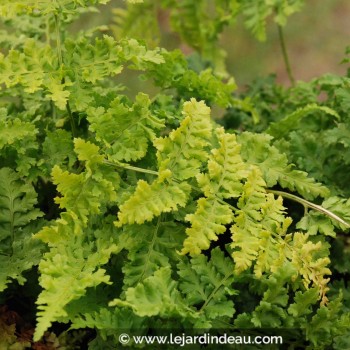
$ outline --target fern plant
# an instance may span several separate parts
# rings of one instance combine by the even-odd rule
[[[285,153],[283,146],[293,134],[294,124],[311,113],[334,121],[340,119],[343,111],[331,105],[314,105],[300,106],[292,102],[280,113],[291,112],[279,120],[272,120],[263,133],[256,132],[265,125],[264,113],[259,124],[260,101],[236,95],[234,79],[222,80],[222,75],[209,69],[196,73],[180,51],[169,51],[154,46],[150,49],[142,42],[119,33],[117,38],[99,34],[99,27],[75,35],[69,32],[69,25],[83,13],[97,10],[91,6],[106,4],[106,0],[59,0],[51,1],[3,1],[0,7],[6,30],[20,34],[20,40],[7,40],[0,58],[1,105],[0,114],[0,257],[3,268],[0,275],[1,300],[4,304],[27,283],[39,290],[31,298],[31,312],[35,312],[36,323],[33,342],[40,341],[47,331],[57,332],[57,323],[68,330],[83,329],[89,338],[89,349],[119,348],[118,331],[123,330],[145,334],[178,328],[180,323],[185,331],[220,329],[252,329],[263,334],[265,328],[292,329],[304,348],[339,349],[348,340],[350,319],[348,289],[333,272],[331,238],[348,229],[347,198],[335,197],[333,186],[295,161],[291,142]],[[299,8],[300,2],[258,2],[264,10],[256,20],[250,1],[215,2],[218,18],[206,18],[193,27],[193,14],[179,18],[181,13],[195,11],[204,16],[204,3],[163,1],[162,5],[171,10],[175,29],[191,28],[190,32],[181,34],[188,44],[195,37],[201,38],[200,45],[193,47],[203,54],[213,51],[215,41],[224,24],[231,21],[238,10],[255,21],[247,23],[258,36],[264,31],[262,21],[276,9],[276,21],[283,26],[287,15]],[[136,70],[161,90],[152,97],[138,90],[133,98],[124,93],[118,76],[124,70]],[[218,125],[213,115],[216,105],[244,118],[242,125],[250,125],[250,132],[233,132]],[[129,1],[133,16],[150,3],[133,4]],[[313,211],[299,212],[288,200]],[[208,54],[207,59],[216,60]]]

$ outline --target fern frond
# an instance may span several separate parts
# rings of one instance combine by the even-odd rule
[[[246,178],[248,174],[247,166],[243,161],[240,154],[241,149],[241,145],[237,143],[235,134],[226,134],[223,128],[218,128],[215,131],[220,147],[212,150],[208,162],[208,174],[199,174],[197,177],[198,184],[207,197],[216,196],[222,199],[234,198],[240,195],[243,187],[242,180]]]
[[[313,199],[319,196],[325,197],[329,194],[329,190],[321,184],[316,182],[313,178],[308,177],[308,173],[294,169],[293,165],[288,164],[288,160],[285,154],[280,153],[278,149],[270,144],[272,139],[271,136],[264,134],[255,134],[248,132],[243,132],[238,138],[238,140],[242,146],[241,155],[244,160],[251,164],[257,165],[261,170],[268,187],[271,187],[277,184],[292,191],[298,191],[305,199]]]
[[[138,282],[139,284],[161,267],[165,267],[175,264],[179,258],[177,251],[181,249],[181,243],[184,238],[184,228],[182,225],[169,222],[161,222],[161,215],[156,222],[142,225],[129,225],[125,226],[119,240],[128,251],[128,260],[123,267],[124,278],[123,282],[125,287],[134,287]]]
[[[204,249],[209,249],[210,241],[218,239],[217,235],[226,232],[226,225],[232,222],[233,218],[233,214],[231,208],[222,200],[229,198],[238,197],[242,191],[243,186],[242,182],[248,174],[246,166],[240,156],[240,146],[236,141],[235,135],[225,134],[224,128],[217,128],[216,133],[220,147],[212,150],[208,162],[208,173],[201,173],[196,176],[199,186],[203,191],[206,197],[200,198],[197,202],[197,209],[195,213],[186,216],[186,220],[191,223],[191,227],[186,230],[188,236],[184,242],[184,247],[181,253],[184,254],[189,253],[193,255],[199,254]]]
[[[158,216],[162,213],[167,212],[176,211],[179,206],[185,206],[188,196],[191,191],[191,187],[185,182],[179,183],[163,181],[159,181],[153,182],[150,186],[145,180],[139,180],[135,192],[125,203],[120,206],[120,210],[118,214],[118,220],[115,224],[119,227],[125,224],[140,224],[153,219],[153,217]]]
[[[45,254],[39,265],[40,275],[39,282],[43,289],[37,300],[38,310],[38,321],[34,336],[35,341],[39,340],[46,330],[50,327],[52,323],[67,315],[65,307],[68,303],[85,295],[87,288],[96,286],[102,283],[111,284],[110,280],[102,266],[108,262],[111,254],[118,251],[117,246],[108,240],[96,239],[92,242],[85,242],[82,236],[73,236],[67,241],[62,241],[55,245],[49,252]]]
[[[29,145],[28,141],[33,142],[38,131],[33,124],[28,122],[24,122],[17,118],[13,119],[8,118],[4,119],[0,118],[0,151],[7,145],[12,145],[14,144],[20,147],[20,151],[18,152],[24,154],[23,145],[21,148],[20,146],[21,144],[20,140],[26,140],[27,147]]]
[[[60,85],[62,77],[55,70],[58,64],[54,50],[48,46],[44,46],[32,39],[27,39],[22,50],[10,50],[7,56],[0,55],[0,81],[8,87],[11,87],[19,84],[23,86],[26,92],[33,93],[41,89],[45,83],[47,73],[52,73],[51,77],[51,81],[47,81],[53,86]]]
[[[12,243],[14,242],[17,232],[23,228],[29,223],[42,216],[42,214],[39,209],[35,208],[37,201],[37,195],[34,189],[30,183],[24,183],[20,179],[19,175],[9,168],[1,168],[0,171],[0,243],[7,248],[7,252],[13,253]]]
[[[103,158],[99,153],[99,148],[93,144],[77,138],[74,143],[75,145],[75,151],[79,160],[85,162],[86,170],[79,174],[70,173],[55,165],[52,171],[53,183],[57,185],[57,189],[61,196],[56,197],[55,201],[65,212],[61,213],[61,218],[57,220],[53,225],[44,228],[35,236],[46,242],[51,242],[67,238],[72,234],[82,234],[82,228],[86,226],[91,215],[100,213],[103,206],[107,203],[112,203],[116,201],[116,190],[119,185],[119,175],[116,173],[111,173],[103,162]]]
[[[12,245],[12,255],[6,255],[0,254],[0,264],[2,267],[0,271],[0,292],[3,292],[11,282],[15,280],[19,285],[23,285],[27,280],[23,273],[29,270],[34,266],[37,266],[41,260],[46,247],[42,242],[37,241],[32,238],[32,234],[36,232],[39,228],[30,225],[20,229],[22,230],[17,232]],[[3,242],[1,242],[2,246]]]
[[[184,103],[183,109],[183,113],[185,117],[178,128],[170,133],[168,137],[155,139],[154,143],[157,150],[157,155],[159,170],[159,177],[150,184],[143,180],[139,180],[135,192],[125,203],[120,206],[120,210],[118,214],[118,220],[115,224],[118,226],[136,223],[141,224],[152,219],[164,212],[176,211],[179,206],[185,206],[191,191],[191,186],[185,181],[196,176],[199,172],[202,163],[206,161],[208,155],[205,149],[209,144],[211,133],[210,108],[205,105],[203,101],[199,102],[193,99]]]
[[[36,137],[38,131],[33,123],[23,121],[18,118],[14,118],[11,116],[7,116],[7,111],[3,108],[4,115],[0,115],[0,156],[8,151],[17,156],[12,156],[12,159],[6,165],[12,168],[16,168],[17,172],[23,176],[28,177],[31,167],[37,162],[35,158],[33,158],[33,151],[38,150],[38,143]]]
[[[127,307],[132,308],[135,314],[142,317],[147,315],[148,317],[157,315],[161,317],[188,316],[189,311],[187,309],[188,307],[184,304],[180,293],[177,288],[177,282],[174,281],[171,276],[171,269],[168,267],[162,267],[149,277],[135,287],[129,288],[125,291],[125,300],[117,299],[110,302],[108,306]]]
[[[324,277],[332,274],[328,266],[330,263],[329,254],[327,245],[320,241],[315,243],[309,240],[309,235],[297,232],[293,235],[293,239],[289,246],[291,256],[290,257],[292,263],[296,268],[299,274],[303,277],[303,281],[305,288],[309,288],[310,284],[314,287],[318,288],[321,299],[322,306],[328,302],[326,294],[329,289],[327,285],[331,278]]]
[[[82,329],[86,328],[95,329],[99,331],[100,336],[106,339],[107,336],[114,336],[116,343],[119,330],[138,331],[145,328],[145,319],[135,315],[130,308],[106,308],[101,308],[97,311],[90,313],[81,313],[72,319],[70,329]]]
[[[266,133],[270,134],[276,138],[280,138],[286,135],[291,131],[297,127],[299,123],[303,118],[311,113],[320,111],[325,113],[339,120],[340,118],[337,112],[330,108],[326,106],[320,106],[316,104],[310,104],[296,110],[296,111],[277,122],[272,123],[266,131]]]
[[[275,201],[273,194],[267,194],[265,189],[266,184],[261,176],[261,172],[257,168],[253,168],[243,188],[243,192],[238,202],[238,206],[239,210],[234,220],[235,224],[231,228],[233,242],[230,246],[234,249],[232,256],[236,264],[235,268],[237,272],[242,272],[251,266],[256,261],[254,272],[259,277],[265,271],[278,268],[281,257],[280,255],[282,242],[275,238],[276,235],[284,237],[286,231],[291,222],[290,218],[284,216],[285,210],[282,204],[282,198],[280,197]]]
[[[300,10],[303,4],[303,0],[274,1],[256,0],[247,0],[242,5],[242,14],[246,17],[245,22],[246,26],[258,40],[262,41],[266,40],[266,22],[268,18],[272,15],[274,15],[274,21],[280,25],[284,26],[286,22],[288,16]]]
[[[155,139],[157,131],[165,127],[164,121],[153,115],[150,109],[150,101],[147,95],[141,93],[136,96],[135,103],[131,104],[127,99],[120,96],[113,100],[107,110],[102,107],[95,108],[91,107],[87,109],[88,119],[90,123],[89,129],[96,133],[96,139],[103,142],[107,149],[106,153],[109,157],[109,159],[118,161],[123,160],[128,162],[137,160],[143,157],[147,153],[148,143]]]
[[[237,99],[233,97],[233,92],[237,87],[233,79],[230,79],[224,83],[214,75],[211,69],[202,70],[198,75],[195,71],[189,69],[188,64],[183,54],[178,49],[171,52],[164,51],[163,49],[162,56],[165,63],[154,66],[155,67],[150,66],[145,76],[152,78],[157,86],[160,86],[163,90],[171,88],[175,88],[184,99],[189,99],[194,97],[198,100],[203,100],[208,103],[214,103],[222,107],[229,107],[236,104]]]
[[[139,1],[137,6],[134,5],[135,2],[129,2],[126,9],[118,8],[113,9],[113,17],[114,25],[111,26],[115,36],[118,39],[125,37],[135,38],[136,39],[145,41],[148,47],[153,47],[159,43],[159,28],[157,18],[157,1],[146,1],[148,2]]]
[[[157,149],[157,155],[159,167],[159,171],[170,170],[173,177],[179,180],[185,180],[197,175],[202,164],[206,161],[208,156],[205,148],[209,145],[209,141],[211,137],[212,127],[210,117],[210,108],[206,106],[203,101],[197,102],[194,98],[189,101],[184,103],[182,113],[184,117],[179,127],[171,132],[168,137],[155,139],[154,144]]]
[[[219,248],[215,248],[211,253],[210,259],[201,254],[189,260],[185,259],[178,264],[178,273],[180,277],[179,289],[185,296],[185,300],[188,305],[196,309],[198,313],[195,321],[198,327],[210,327],[213,319],[226,316],[231,317],[235,313],[233,302],[227,298],[237,292],[231,287],[234,280],[234,265],[231,259],[224,256],[224,254]]]
[[[185,219],[191,223],[191,227],[186,229],[187,238],[185,240],[183,244],[183,249],[181,250],[181,254],[185,254],[190,253],[192,256],[200,254],[201,251],[209,248],[211,241],[218,241],[218,235],[223,233],[227,230],[225,226],[233,221],[233,213],[229,206],[221,203],[214,197],[210,198],[200,198],[197,202],[197,211],[193,214],[188,214]]]

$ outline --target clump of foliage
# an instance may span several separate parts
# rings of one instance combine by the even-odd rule
[[[0,55],[0,197],[0,288],[2,305],[24,298],[26,303],[26,322],[36,321],[34,337],[23,342],[15,337],[16,320],[0,324],[7,331],[0,334],[0,343],[9,348],[30,348],[50,335],[58,348],[75,349],[76,339],[67,344],[75,329],[81,331],[79,339],[89,337],[89,349],[117,349],[119,329],[146,334],[179,327],[191,331],[198,329],[290,329],[294,339],[289,348],[349,349],[350,295],[346,280],[349,276],[349,241],[347,237],[350,204],[347,186],[349,159],[349,77],[325,76],[308,83],[300,83],[288,89],[277,86],[272,79],[255,82],[242,96],[236,93],[234,80],[227,77],[220,51],[216,50],[217,40],[225,25],[232,24],[239,14],[245,17],[247,26],[257,38],[264,39],[265,18],[272,15],[280,27],[285,24],[287,16],[301,8],[302,1],[212,1],[213,17],[209,17],[206,1],[130,1],[126,9],[116,11],[117,20],[116,37],[100,34],[99,27],[71,34],[68,26],[81,15],[108,0],[7,1],[0,4],[4,27],[0,37],[3,49]],[[155,11],[161,7],[170,11],[171,24],[184,41],[199,53],[202,69],[192,69],[191,61],[180,52],[158,48],[152,40],[157,30]],[[117,77],[124,70],[142,72],[142,77],[160,89],[153,97],[138,91],[133,98],[127,96]],[[225,109],[224,119],[217,120],[213,114],[213,106]],[[145,45],[140,33],[149,33]],[[58,335],[66,324],[64,337]],[[328,96],[320,102],[320,93]],[[22,286],[31,293],[24,295]]]

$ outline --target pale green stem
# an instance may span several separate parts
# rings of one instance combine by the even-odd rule
[[[332,212],[319,205],[317,205],[304,199],[289,193],[283,191],[273,190],[267,189],[267,192],[292,200],[301,204],[306,208],[310,208],[315,210],[325,215],[347,227],[350,228],[350,224],[345,221],[341,218]]]
[[[306,208],[310,208],[320,212],[325,215],[329,217],[350,228],[350,224],[345,221],[335,214],[319,205],[317,205],[304,199],[292,194],[282,191],[267,189],[266,191],[273,194],[292,200],[301,204]],[[105,160],[104,163],[108,165],[114,166],[122,169],[134,171],[151,175],[158,176],[159,174],[157,171],[131,166],[127,164],[120,163],[116,163]],[[228,203],[221,199],[217,198],[220,203],[227,205],[234,211],[237,211],[237,209]],[[195,186],[191,186],[193,190],[198,192],[202,192],[202,190]],[[176,178],[174,181],[179,182]]]
[[[116,163],[105,160],[104,161],[105,164],[113,166],[127,170],[135,171],[137,172],[154,175],[154,176],[158,176],[160,174],[156,171],[150,170],[142,168],[132,166],[127,164],[121,163]]]

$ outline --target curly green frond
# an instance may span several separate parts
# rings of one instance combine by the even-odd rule
[[[190,192],[191,192],[191,187],[185,182],[179,183],[164,181],[154,181],[151,185],[143,180],[139,180],[135,192],[125,203],[120,206],[120,210],[118,214],[118,220],[115,224],[119,227],[125,224],[140,224],[152,220],[155,216],[159,216],[161,213],[174,211],[178,210],[179,206],[185,206]]]
[[[164,89],[174,88],[185,99],[189,99],[194,97],[199,100],[203,100],[207,103],[214,103],[222,107],[229,107],[236,104],[237,99],[232,96],[237,87],[233,79],[224,82],[213,74],[211,69],[202,70],[199,74],[193,70],[189,69],[188,64],[182,52],[178,50],[168,52],[163,49],[162,54],[165,63],[152,67],[151,65],[145,75],[154,80],[156,85]]]
[[[330,263],[329,254],[327,245],[320,241],[315,243],[309,240],[309,235],[304,233],[296,232],[293,236],[293,240],[289,243],[291,257],[290,258],[292,263],[296,268],[298,272],[302,277],[305,288],[309,288],[310,286],[318,288],[322,306],[328,302],[326,294],[329,289],[328,284],[330,278],[325,277],[332,274],[328,266]]]
[[[284,258],[280,255],[283,244],[278,238],[278,236],[283,237],[286,233],[287,229],[291,222],[291,218],[285,217],[285,209],[282,204],[282,197],[275,200],[273,195],[265,192],[266,183],[261,176],[261,172],[257,168],[253,168],[244,186],[242,195],[239,199],[238,204],[239,209],[234,220],[235,224],[231,227],[232,237],[232,241],[231,248],[233,249],[232,256],[236,264],[235,268],[237,272],[241,272],[252,266],[255,262],[254,272],[259,278],[262,273],[271,269],[276,269]]]
[[[109,159],[118,161],[123,160],[128,162],[138,160],[146,155],[149,142],[154,140],[157,132],[165,127],[164,120],[159,119],[151,112],[150,107],[151,102],[147,95],[140,93],[136,96],[134,104],[121,96],[114,99],[107,110],[102,107],[93,108],[93,107],[88,108],[87,113],[91,131],[95,132],[97,140],[104,143]]]
[[[155,139],[154,143],[157,150],[157,155],[159,170],[158,178],[150,184],[143,180],[139,180],[134,194],[121,206],[118,216],[117,226],[136,223],[141,224],[152,219],[164,212],[176,211],[179,207],[183,207],[187,202],[192,187],[185,181],[197,175],[202,164],[207,159],[208,155],[205,149],[209,144],[211,133],[210,108],[205,105],[203,101],[197,102],[194,98],[190,101],[184,103],[183,109],[183,113],[185,117],[178,128],[170,133],[167,137]]]
[[[208,156],[206,149],[210,142],[212,127],[210,117],[210,108],[206,106],[203,101],[197,102],[194,98],[189,101],[184,103],[182,113],[184,117],[179,128],[171,132],[168,137],[155,139],[154,144],[157,149],[157,155],[159,167],[159,171],[170,170],[173,177],[179,180],[186,180],[197,175],[202,164],[206,161]]]
[[[68,303],[85,295],[87,288],[96,286],[102,283],[111,284],[110,279],[105,270],[101,267],[106,264],[113,253],[118,251],[118,247],[107,240],[95,239],[95,242],[85,242],[84,238],[75,236],[66,241],[62,241],[45,254],[39,265],[40,275],[39,282],[43,289],[37,300],[38,310],[38,321],[34,336],[34,340],[39,340],[46,330],[50,327],[52,323],[67,315],[65,307]]]
[[[193,214],[188,214],[185,219],[191,223],[191,227],[186,229],[187,238],[185,240],[183,244],[183,249],[181,250],[181,254],[185,254],[190,253],[192,256],[200,254],[201,250],[207,250],[210,246],[210,241],[218,241],[218,235],[224,233],[226,230],[226,225],[231,223],[233,219],[233,213],[229,206],[221,203],[214,197],[209,198],[200,198],[197,202],[197,211]]]
[[[54,166],[52,173],[53,182],[57,187],[60,196],[55,197],[55,201],[61,208],[67,210],[61,214],[61,218],[52,225],[44,228],[35,236],[47,242],[63,239],[71,234],[81,234],[82,228],[86,226],[92,214],[99,214],[102,207],[108,203],[112,203],[116,201],[116,190],[119,185],[119,174],[108,172],[108,166],[103,163],[103,158],[99,153],[99,148],[93,144],[80,139],[74,139],[75,151],[78,156],[78,159],[85,162],[86,170],[80,174],[76,174],[64,171],[58,166]]]
[[[294,165],[288,164],[287,156],[279,151],[276,147],[270,145],[272,139],[271,136],[264,134],[255,134],[248,132],[243,132],[238,138],[238,140],[242,146],[241,154],[243,159],[249,163],[258,166],[261,170],[268,187],[275,186],[277,183],[284,188],[287,188],[292,191],[298,191],[301,195],[307,199],[313,199],[319,196],[325,197],[329,194],[329,190],[324,186],[308,176],[306,172],[294,169]]]
[[[34,266],[37,266],[41,260],[46,247],[43,243],[32,238],[32,234],[36,232],[37,228],[29,226],[24,228],[19,232],[17,232],[12,245],[12,249],[13,253],[10,255],[6,255],[0,254],[0,265],[3,267],[0,271],[0,292],[3,292],[12,281],[17,281],[18,285],[23,285],[27,280],[24,274]]]
[[[184,254],[189,253],[193,255],[199,254],[204,249],[208,249],[212,240],[216,241],[218,239],[217,235],[226,232],[226,225],[232,222],[233,218],[233,214],[231,208],[222,200],[229,198],[238,197],[242,191],[243,186],[242,182],[246,177],[248,173],[245,165],[240,156],[240,145],[237,144],[235,135],[225,134],[224,129],[220,128],[216,130],[220,148],[212,149],[208,162],[208,173],[202,173],[198,174],[197,179],[199,186],[203,191],[206,197],[200,198],[197,202],[197,209],[195,213],[186,216],[186,220],[191,223],[191,227],[186,230],[188,236],[184,242],[184,247],[181,253]]]

